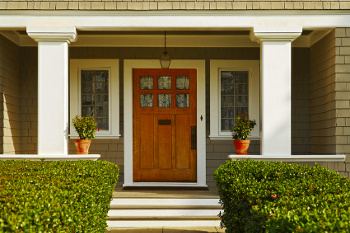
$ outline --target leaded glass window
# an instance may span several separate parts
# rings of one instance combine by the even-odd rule
[[[109,130],[109,70],[81,70],[81,116],[94,116],[97,122],[97,127],[101,130]]]
[[[220,71],[221,85],[221,132],[229,132],[233,128],[235,123],[236,117],[239,112],[243,112],[244,114],[248,114],[248,83],[249,71]]]

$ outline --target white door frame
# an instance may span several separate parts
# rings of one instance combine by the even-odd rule
[[[171,182],[134,182],[133,179],[133,80],[133,69],[138,68],[150,69],[155,68],[160,68],[159,60],[130,59],[124,60],[124,182],[123,187],[138,186],[154,186],[177,187],[207,187],[206,180],[206,125],[205,96],[205,60],[172,60],[170,68],[193,69],[197,70],[197,183]],[[203,117],[201,121],[201,116]]]

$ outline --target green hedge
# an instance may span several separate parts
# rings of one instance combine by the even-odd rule
[[[246,160],[229,161],[221,166],[215,171],[214,178],[218,187],[220,198],[224,212],[219,214],[222,220],[221,224],[227,228],[226,232],[330,232],[350,232],[350,181],[336,173],[318,165],[312,167],[305,165],[300,165],[277,162],[269,162]]]
[[[106,221],[113,190],[118,179],[119,169],[117,165],[103,161],[25,161],[0,161],[0,232],[105,232],[107,226]]]

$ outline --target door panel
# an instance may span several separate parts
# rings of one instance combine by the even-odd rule
[[[191,148],[191,128],[196,127],[197,99],[197,93],[196,86],[197,84],[196,69],[134,69],[133,90],[133,131],[134,135],[133,140],[134,181],[151,182],[196,182],[197,165],[196,163],[197,153],[195,148]]]

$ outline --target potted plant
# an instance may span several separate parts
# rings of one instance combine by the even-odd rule
[[[250,144],[250,140],[247,140],[247,136],[248,137],[255,126],[256,125],[256,121],[255,120],[251,120],[249,119],[249,115],[246,115],[241,112],[237,115],[236,123],[231,131],[232,131],[232,135],[237,155],[247,155],[247,152]]]
[[[77,151],[78,154],[88,154],[89,149],[91,141],[91,139],[95,138],[95,134],[96,130],[99,131],[99,129],[96,129],[97,121],[95,121],[94,117],[88,117],[90,116],[82,117],[76,115],[72,120],[73,125],[75,129],[79,136],[79,139],[75,140],[74,141]]]

